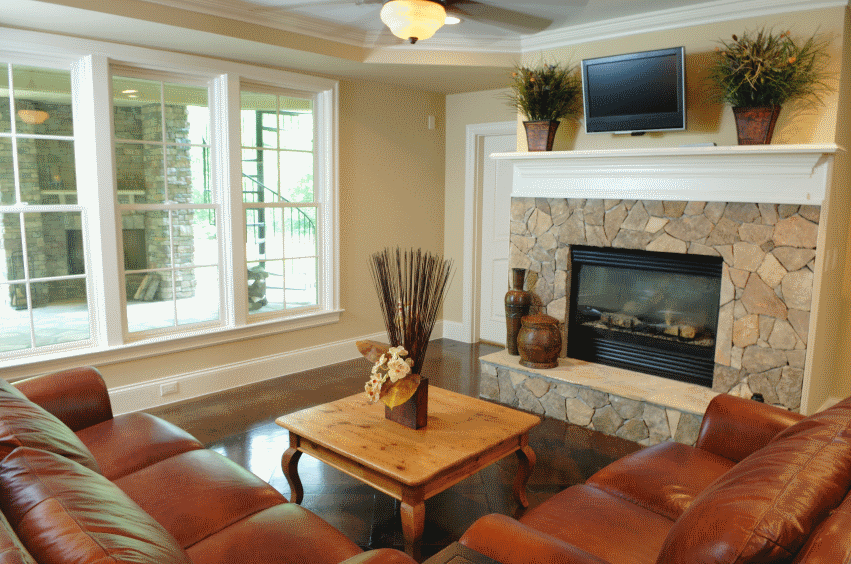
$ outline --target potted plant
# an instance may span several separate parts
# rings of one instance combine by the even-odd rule
[[[581,95],[581,81],[576,71],[576,67],[565,67],[559,64],[542,64],[535,68],[518,66],[512,74],[509,97],[509,103],[527,118],[524,124],[527,135],[528,147],[530,151],[552,150],[553,141],[560,119],[576,115],[579,111]]]
[[[821,90],[825,88],[825,68],[828,58],[826,51],[829,42],[815,34],[805,41],[794,41],[788,31],[777,34],[771,31],[761,30],[757,32],[746,32],[740,37],[733,34],[731,42],[720,41],[721,45],[716,48],[716,57],[709,69],[709,78],[716,88],[716,99],[732,106],[736,121],[739,144],[769,144],[782,105],[793,100],[818,100]]]

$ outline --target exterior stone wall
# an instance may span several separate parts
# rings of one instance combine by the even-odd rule
[[[810,206],[707,202],[512,198],[510,266],[529,269],[526,289],[532,291],[534,308],[566,322],[571,278],[570,246],[581,245],[722,256],[723,266],[713,390],[747,397],[760,392],[767,402],[793,410],[799,409],[807,347],[820,207]]]
[[[690,445],[695,445],[703,415],[665,407],[596,390],[588,386],[582,386],[549,378],[538,373],[524,371],[483,361],[481,363],[480,392],[481,397],[622,438],[647,446],[670,440]]]

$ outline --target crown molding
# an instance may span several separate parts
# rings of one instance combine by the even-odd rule
[[[524,37],[521,41],[523,53],[534,51],[550,49],[594,41],[645,33],[776,14],[845,6],[849,5],[849,0],[717,0],[712,2],[686,7],[674,8],[568,27]]]
[[[521,54],[611,38],[746,18],[849,5],[849,0],[716,0],[692,6],[668,9],[590,23],[570,26],[533,35],[512,37],[479,35],[465,38],[455,36],[430,38],[422,50],[441,51]],[[153,3],[171,7],[235,20],[358,47],[399,51],[412,47],[399,41],[385,33],[364,30],[351,26],[337,24],[288,12],[264,9],[240,0],[146,0]]]

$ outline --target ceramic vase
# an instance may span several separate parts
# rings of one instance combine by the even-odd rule
[[[428,378],[421,378],[420,384],[412,397],[402,404],[392,408],[385,405],[385,418],[398,423],[412,429],[419,429],[427,426],[428,402]]]
[[[764,107],[733,107],[737,131],[738,143],[742,145],[770,144],[776,122],[782,106],[777,105]]]
[[[562,340],[557,318],[544,314],[526,316],[522,318],[522,326],[517,339],[519,352],[521,357],[520,364],[532,368],[541,369],[554,368],[558,366],[558,356],[561,350]]]
[[[512,284],[505,296],[506,323],[507,327],[506,340],[506,347],[508,354],[516,356],[518,355],[517,337],[522,325],[521,321],[524,316],[528,315],[531,303],[531,294],[523,289],[525,280],[526,269],[521,268],[512,268]]]

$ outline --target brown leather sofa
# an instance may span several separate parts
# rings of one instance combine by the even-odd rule
[[[843,564],[851,562],[851,398],[807,418],[789,411],[723,394],[712,401],[705,414],[696,447],[669,442],[650,447],[616,461],[590,477],[585,484],[569,487],[526,513],[518,521],[502,515],[487,515],[474,523],[459,542],[501,563],[652,564],[742,564],[746,563]]]
[[[273,564],[280,563],[413,564],[413,560],[399,551],[385,549],[365,552],[314,513],[288,501],[267,483],[217,453],[204,448],[195,438],[165,421],[140,412],[113,417],[106,386],[96,369],[83,368],[12,384],[0,380],[0,564],[117,563]]]

